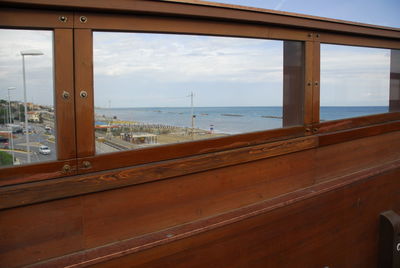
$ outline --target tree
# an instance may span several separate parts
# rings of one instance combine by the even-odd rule
[[[13,163],[12,155],[9,154],[5,152],[0,151],[0,166],[10,165],[14,164]]]

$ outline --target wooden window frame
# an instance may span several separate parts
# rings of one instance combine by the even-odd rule
[[[75,121],[74,100],[71,96],[74,96],[73,53],[73,40],[72,36],[73,32],[73,12],[36,11],[19,9],[0,9],[0,29],[44,30],[52,31],[53,35],[53,69],[55,118],[56,134],[57,160],[53,161],[34,163],[21,166],[6,167],[0,169],[0,186],[61,177],[78,174],[76,162]],[[70,98],[66,99],[61,96],[65,93],[69,94]],[[70,19],[64,22],[59,19],[63,16]]]
[[[320,42],[327,43],[397,49],[400,48],[400,33],[387,28],[367,27],[357,24],[345,24],[334,21],[316,21],[311,17],[298,18],[280,14],[269,14],[255,10],[239,10],[210,5],[199,5],[168,2],[162,4],[169,8],[162,11],[156,6],[147,5],[153,1],[139,1],[144,9],[149,8],[148,13],[141,9],[129,8],[118,1],[113,13],[105,11],[106,7],[102,1],[90,3],[95,11],[81,11],[82,7],[71,4],[64,4],[70,11],[60,10],[61,7],[51,1],[42,0],[29,3],[22,1],[7,1],[11,6],[16,4],[18,8],[0,8],[0,28],[41,29],[53,30],[55,38],[55,103],[57,112],[57,127],[64,131],[58,131],[57,140],[62,141],[58,145],[58,161],[1,169],[0,186],[53,179],[67,176],[83,174],[120,168],[141,168],[151,162],[154,170],[171,161],[186,161],[199,159],[203,156],[212,158],[216,154],[271,144],[295,138],[306,139],[309,135],[313,139],[312,146],[299,147],[298,150],[308,149],[319,145],[315,140],[321,134],[343,131],[393,122],[394,127],[386,127],[386,131],[397,130],[400,113],[388,113],[319,123]],[[261,131],[193,142],[99,155],[95,155],[93,122],[94,118],[93,90],[92,31],[111,31],[188,34],[255,38],[304,42],[304,126]],[[63,91],[68,91],[73,98],[66,102],[60,98]],[[82,89],[89,93],[89,97],[85,99],[80,98],[79,94]],[[18,4],[31,7],[36,9],[21,9]],[[199,172],[209,167],[202,167],[189,172]],[[57,10],[39,9],[47,6]],[[183,170],[173,175],[186,174]],[[156,175],[154,180],[165,178]],[[67,17],[67,21],[62,21],[60,17]],[[66,165],[70,166],[69,170],[64,169]],[[205,10],[213,12],[206,15]]]

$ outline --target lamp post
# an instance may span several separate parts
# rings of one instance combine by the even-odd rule
[[[24,99],[24,105],[25,125],[26,137],[27,155],[27,159],[29,164],[31,161],[30,154],[29,135],[28,126],[27,107],[27,100],[26,87],[25,68],[25,56],[39,56],[44,54],[40,51],[36,50],[28,50],[24,51],[21,51],[23,72],[23,79]]]
[[[12,157],[12,163],[14,164],[15,155],[14,150],[13,133],[13,129],[11,124],[12,122],[11,104],[10,97],[10,90],[12,90],[17,89],[14,87],[9,87],[8,90],[8,101],[9,119],[9,127],[11,131],[10,132],[11,145]]]

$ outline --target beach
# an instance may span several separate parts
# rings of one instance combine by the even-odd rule
[[[97,108],[95,121],[96,135],[96,149],[98,153],[102,153],[135,149],[168,144],[220,137],[229,135],[281,128],[283,107],[196,107],[193,114],[193,120],[191,120],[191,109],[187,107],[145,107],[143,108]],[[321,107],[321,122],[325,121],[387,112],[387,106],[351,107]]]

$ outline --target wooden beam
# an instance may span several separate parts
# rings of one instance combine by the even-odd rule
[[[76,29],[74,32],[74,42],[75,52],[74,56],[75,70],[75,111],[76,115],[77,157],[82,157],[93,156],[95,153],[94,117],[94,101],[93,78],[93,42],[92,31],[87,29]]]
[[[293,41],[284,41],[283,46],[283,127],[301,125],[304,123],[305,85],[305,52],[304,43]]]
[[[390,66],[390,84],[389,105],[389,111],[392,112],[400,112],[400,50],[396,50],[392,49],[391,51]]]
[[[75,92],[74,88],[73,55],[73,33],[72,29],[54,29],[54,52],[55,62],[54,66],[55,82],[55,113],[56,135],[56,139],[57,155],[59,160],[63,160],[76,158],[75,117],[75,103],[74,99]]]
[[[222,5],[189,1],[188,3],[184,1],[170,1],[140,0],[131,1],[115,0],[111,6],[108,0],[88,0],[84,1],[76,0],[62,0],[58,1],[46,0],[4,0],[3,4],[11,6],[60,9],[85,10],[115,12],[167,15],[168,16],[174,16],[195,17],[199,18],[235,21],[253,23],[259,23],[298,28],[299,27],[318,30],[326,30],[359,35],[366,35],[400,39],[400,31],[395,28],[377,26],[317,17],[302,15],[286,12],[280,12],[268,10],[246,8],[229,5]]]

